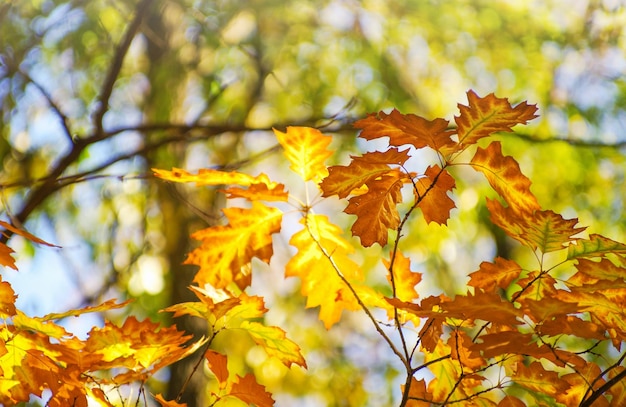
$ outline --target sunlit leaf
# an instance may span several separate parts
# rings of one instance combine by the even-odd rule
[[[383,263],[388,270],[391,269],[393,273],[393,282],[395,289],[395,296],[402,301],[410,302],[420,297],[415,288],[415,287],[422,279],[422,274],[417,272],[411,271],[410,266],[410,259],[399,253],[397,253],[393,262],[393,267],[390,261],[383,259]],[[387,278],[390,283],[392,282],[392,273],[387,274]]]
[[[208,349],[205,353],[204,357],[207,358],[208,366],[211,371],[215,376],[218,381],[220,389],[226,389],[227,383],[229,377],[229,373],[227,365],[227,356],[210,349]]]
[[[560,380],[557,372],[545,370],[541,364],[541,363],[534,361],[527,367],[521,363],[517,363],[517,368],[512,377],[515,383],[538,393],[554,397],[561,393],[567,391],[570,386],[567,382]]]
[[[318,182],[327,175],[328,171],[324,161],[333,154],[328,148],[332,139],[316,129],[308,127],[295,127],[291,126],[286,129],[286,133],[273,129],[278,141],[283,147],[285,156],[292,166],[289,167],[305,181],[311,181]]]
[[[159,403],[161,407],[187,407],[187,403],[179,403],[173,400],[169,401],[165,400],[161,394],[158,394],[154,396],[155,400]]]
[[[445,170],[440,168],[436,165],[427,168],[425,172],[425,177],[418,179],[415,183],[418,202],[418,207],[420,208],[427,223],[434,222],[442,225],[446,224],[450,216],[450,211],[456,207],[454,202],[448,195],[455,187],[455,179]]]
[[[494,94],[490,94],[484,97],[480,97],[474,92],[470,90],[467,94],[469,105],[458,104],[460,115],[455,117],[455,121],[457,125],[457,132],[460,144],[468,145],[473,144],[482,138],[489,136],[495,132],[506,132],[511,131],[512,127],[518,124],[524,124],[537,117],[535,114],[537,110],[536,105],[529,105],[525,101],[513,107],[506,98],[498,98]]]
[[[240,328],[245,330],[252,337],[256,344],[260,345],[269,356],[278,358],[285,366],[289,367],[294,363],[299,366],[306,367],[306,363],[300,351],[300,347],[295,343],[287,338],[285,332],[280,328],[273,326],[266,326],[257,322],[244,321],[241,325]]]
[[[470,278],[468,285],[477,288],[481,288],[487,292],[492,291],[498,288],[506,289],[512,281],[519,277],[522,271],[521,267],[514,260],[505,259],[501,257],[496,257],[495,263],[485,262],[481,262],[479,270],[469,274]]]
[[[588,239],[583,239],[579,240],[574,244],[569,246],[567,259],[583,258],[591,258],[604,257],[608,254],[612,253],[626,256],[626,244],[618,242],[597,234],[591,234]]]
[[[348,287],[341,278],[340,274],[348,280],[362,279],[359,267],[347,255],[353,250],[350,244],[342,238],[342,230],[330,222],[326,216],[308,214],[301,222],[305,227],[291,237],[290,244],[297,248],[297,252],[287,264],[285,273],[287,277],[296,276],[301,278],[301,294],[307,298],[306,307],[320,307],[320,319],[328,329],[339,320],[344,309],[353,310],[358,309],[358,304]]]
[[[388,240],[388,232],[397,228],[400,222],[400,218],[395,205],[402,201],[401,189],[407,178],[399,170],[392,170],[378,178],[367,182],[368,189],[366,193],[350,198],[349,204],[343,212],[358,216],[351,228],[353,235],[360,237],[362,246],[368,247],[376,243],[385,246]]]
[[[389,145],[399,147],[405,145],[410,145],[418,149],[425,147],[429,147],[440,152],[444,155],[453,149],[456,143],[450,138],[454,134],[454,130],[449,129],[449,121],[439,118],[431,121],[412,114],[403,114],[394,108],[391,113],[387,114],[382,111],[376,114],[370,114],[364,119],[359,120],[353,125],[361,130],[359,137],[369,140],[385,137],[389,137]]]
[[[521,173],[518,163],[511,156],[503,156],[500,142],[492,142],[486,149],[478,148],[471,162],[473,168],[483,173],[492,187],[516,213],[523,214],[531,214],[540,208],[536,198],[530,190],[531,181]]]
[[[252,374],[247,374],[246,376],[242,377],[237,376],[237,381],[234,382],[230,391],[229,395],[237,398],[248,404],[251,404],[258,407],[270,407],[274,405],[274,401],[270,393],[266,391],[264,386],[258,384],[255,378]]]
[[[353,191],[386,174],[392,170],[391,165],[403,165],[409,157],[408,150],[398,151],[395,147],[383,152],[371,152],[367,153],[362,156],[353,156],[351,163],[347,166],[333,166],[329,167],[329,175],[319,184],[325,198],[336,194],[342,199],[353,193]]]
[[[236,208],[227,208],[223,211],[229,221],[228,225],[210,227],[192,234],[193,238],[201,241],[202,245],[190,253],[184,263],[197,265],[201,267],[194,278],[194,282],[201,286],[209,284],[216,288],[225,288],[234,282],[241,290],[251,284],[251,279],[249,271],[251,259],[255,257],[268,264],[273,253],[272,234],[279,232],[281,227],[282,212],[275,208],[269,207],[254,201],[251,209]]]

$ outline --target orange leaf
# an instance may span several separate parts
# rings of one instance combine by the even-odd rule
[[[596,285],[600,281],[607,281],[612,284],[616,284],[622,282],[626,279],[626,267],[621,267],[616,265],[610,260],[606,258],[603,258],[598,262],[583,258],[579,258],[575,267],[579,271],[566,281],[569,286]]]
[[[494,291],[498,288],[506,289],[510,284],[514,280],[520,276],[522,269],[515,261],[497,257],[494,263],[486,262],[482,262],[478,271],[469,274],[470,280],[467,285],[477,288],[481,288],[488,292]]]
[[[16,270],[18,269],[16,265],[15,264],[15,260],[11,255],[15,251],[9,247],[5,244],[4,243],[0,243],[0,265],[12,268],[12,269]]]
[[[426,389],[426,382],[422,379],[418,380],[413,377],[411,380],[411,386],[409,390],[409,400],[406,404],[407,407],[427,407],[431,406],[430,402],[425,400],[430,400],[430,397]],[[403,384],[401,387],[403,392],[405,387]]]
[[[200,287],[209,284],[216,288],[225,288],[234,281],[241,290],[250,285],[251,279],[249,271],[251,260],[255,257],[268,264],[273,253],[272,234],[279,232],[281,227],[282,212],[275,208],[269,207],[254,201],[251,209],[234,208],[227,208],[223,210],[230,223],[224,226],[214,226],[191,234],[193,238],[202,241],[201,246],[190,253],[184,264],[194,264],[201,267],[193,279]]]
[[[441,308],[445,311],[461,315],[466,319],[476,320],[476,319],[488,321],[506,325],[517,325],[521,323],[516,319],[523,317],[522,313],[518,310],[509,302],[503,301],[499,295],[493,292],[490,293],[477,289],[473,295],[469,292],[465,295],[456,295],[453,301],[441,303]]]
[[[333,154],[327,149],[331,141],[331,137],[324,135],[317,129],[306,127],[287,127],[286,133],[273,129],[279,143],[283,146],[285,156],[291,164],[290,168],[296,173],[305,181],[310,181],[319,182],[328,172],[324,161]]]
[[[501,144],[498,142],[493,142],[486,149],[478,148],[470,164],[478,171],[483,173],[492,187],[505,201],[514,212],[520,214],[531,214],[540,208],[536,198],[530,190],[531,181],[521,173],[518,163],[511,156],[503,156],[501,150]]]
[[[369,181],[367,185],[368,189],[364,194],[350,198],[349,204],[343,212],[356,215],[357,219],[352,226],[351,230],[354,236],[359,236],[364,247],[368,247],[376,243],[385,246],[388,240],[388,233],[389,229],[395,230],[401,221],[395,205],[402,201],[401,189],[406,179],[403,173],[397,170],[391,170],[379,178]]]
[[[0,317],[5,319],[10,317],[16,315],[16,311],[15,302],[17,296],[9,283],[2,280],[0,275]]]
[[[518,124],[524,124],[537,117],[535,114],[537,110],[536,105],[530,105],[524,101],[513,108],[506,98],[497,98],[493,93],[481,98],[474,92],[470,90],[467,94],[469,104],[467,106],[459,104],[460,115],[455,117],[455,121],[457,125],[457,133],[460,144],[468,145],[476,143],[479,139],[489,136],[493,133],[502,131],[507,132],[511,131],[512,127]]]
[[[265,387],[257,383],[255,378],[252,374],[248,374],[242,378],[237,375],[237,381],[233,383],[231,390],[229,395],[237,398],[248,404],[252,404],[258,407],[270,407],[274,405],[274,401],[270,393],[265,390]]]
[[[556,336],[565,335],[573,335],[582,338],[601,340],[607,339],[603,328],[593,322],[583,320],[575,316],[560,314],[549,320],[543,322],[540,327],[540,335],[547,335]]]
[[[347,166],[333,166],[329,167],[329,175],[319,184],[325,198],[336,194],[340,198],[344,198],[353,193],[354,190],[392,171],[391,165],[401,165],[409,159],[408,150],[399,151],[395,147],[383,152],[376,151],[367,153],[362,156],[352,156],[352,162]]]
[[[179,403],[175,401],[169,401],[165,400],[161,394],[158,394],[154,396],[155,400],[162,406],[160,407],[187,407],[187,403]]]
[[[6,229],[11,231],[16,234],[21,236],[35,243],[41,244],[52,247],[60,247],[53,244],[47,242],[41,239],[22,229],[20,229],[4,221],[0,221],[0,225]]]
[[[360,268],[347,256],[353,249],[351,245],[341,237],[343,231],[338,227],[330,223],[326,216],[308,214],[301,221],[305,228],[293,235],[289,243],[298,249],[297,253],[288,262],[285,273],[286,277],[297,276],[301,278],[301,294],[307,297],[306,307],[315,307],[320,306],[320,319],[328,329],[339,320],[344,309],[355,310],[360,307],[351,292],[341,278],[340,274],[347,279],[362,279]]]
[[[422,211],[426,223],[435,222],[441,225],[446,224],[450,216],[451,209],[455,208],[455,202],[446,194],[450,191],[455,188],[455,179],[445,170],[440,168],[436,165],[427,168],[425,172],[425,177],[419,179],[415,182],[418,206]]]
[[[564,393],[570,386],[564,381],[560,379],[558,373],[552,371],[548,371],[544,369],[541,363],[534,361],[527,367],[521,363],[517,363],[516,370],[512,376],[515,383],[540,394],[547,395],[554,397],[561,393]]]
[[[208,349],[204,355],[207,360],[209,368],[213,373],[218,381],[220,389],[225,389],[226,387],[229,376],[229,373],[227,365],[227,356],[209,349]]]
[[[402,114],[398,110],[394,109],[389,115],[381,111],[377,114],[370,114],[364,119],[359,120],[354,123],[354,127],[362,129],[359,137],[369,140],[385,137],[389,137],[389,145],[399,147],[403,145],[410,145],[418,149],[425,147],[429,147],[445,155],[454,149],[455,143],[451,138],[455,131],[448,129],[449,121],[440,118],[430,121],[418,116],[411,114]]]
[[[284,184],[278,184],[270,186],[265,184],[253,184],[247,189],[236,187],[227,188],[221,192],[225,193],[228,199],[239,198],[244,198],[250,201],[262,200],[265,201],[287,201],[289,195],[284,189]]]
[[[415,288],[415,286],[422,280],[422,274],[410,270],[410,259],[404,256],[400,253],[396,254],[392,269],[393,277],[393,281],[395,288],[395,297],[403,301],[410,302],[420,297]],[[392,267],[391,262],[383,259],[383,263],[388,270]],[[392,283],[391,273],[387,275],[388,282]]]
[[[488,363],[481,357],[479,353],[471,349],[472,341],[470,337],[465,332],[457,330],[454,330],[449,339],[448,344],[451,350],[451,359],[457,360],[462,367],[465,373],[470,373],[483,367]]]

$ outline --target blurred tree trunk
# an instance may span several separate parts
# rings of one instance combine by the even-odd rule
[[[165,17],[168,10],[164,8],[164,2],[158,2],[146,19],[144,34],[147,41],[147,53],[149,65],[148,76],[150,87],[144,111],[144,122],[151,123],[177,122],[176,105],[183,102],[178,98],[184,85],[184,68],[180,63],[175,46],[170,43],[175,28]],[[163,218],[163,226],[162,233],[166,242],[160,254],[166,257],[169,267],[168,279],[169,299],[170,305],[198,300],[188,288],[196,271],[196,267],[182,264],[191,248],[189,233],[192,227],[192,219],[198,219],[185,204],[183,197],[177,193],[175,187],[166,183],[156,182],[150,193],[154,195],[152,202],[156,202]],[[204,397],[205,377],[201,368],[186,384],[200,355],[194,355],[177,363],[170,367],[171,374],[167,390],[167,399],[175,399],[184,387],[184,393],[179,401],[192,407],[204,405]],[[184,162],[187,144],[179,145],[173,144],[145,156],[147,169],[155,167],[164,168]],[[196,339],[206,334],[206,325],[197,318],[187,316],[178,318],[174,321],[179,329],[194,335]],[[166,136],[152,133],[151,137]]]

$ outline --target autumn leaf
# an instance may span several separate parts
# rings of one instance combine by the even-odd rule
[[[285,332],[280,328],[273,326],[266,326],[257,322],[244,321],[239,327],[246,331],[252,338],[256,344],[261,346],[270,357],[275,357],[288,367],[295,363],[295,364],[306,368],[306,363],[297,344],[286,338]]]
[[[94,306],[89,306],[60,313],[51,313],[39,318],[44,321],[56,320],[66,318],[71,316],[76,317],[87,313],[102,312],[108,311],[110,310],[123,308],[132,302],[132,300],[129,300],[118,303],[116,299],[111,299],[101,304]]]
[[[530,190],[531,181],[521,173],[518,163],[511,156],[503,156],[500,142],[493,142],[485,149],[479,147],[470,163],[474,169],[483,173],[492,187],[505,201],[512,210],[517,214],[531,214],[540,208],[536,198]]]
[[[175,401],[169,401],[165,400],[161,394],[158,394],[154,396],[155,400],[159,403],[161,407],[187,407],[187,403],[179,403]]]
[[[215,376],[218,381],[220,389],[226,389],[229,375],[227,364],[227,356],[217,352],[211,349],[207,349],[204,356],[207,359],[208,367]]]
[[[519,277],[522,271],[521,268],[515,261],[496,256],[495,263],[487,262],[482,262],[480,265],[479,270],[469,274],[470,278],[468,285],[476,288],[480,288],[488,292],[494,291],[498,288],[506,289],[512,281]]]
[[[275,201],[286,201],[288,198],[288,194],[284,189],[283,184],[273,182],[264,174],[253,176],[246,174],[233,171],[228,172],[211,169],[200,169],[197,174],[192,174],[185,170],[177,168],[174,168],[170,171],[152,168],[155,176],[171,182],[184,183],[195,182],[197,186],[212,186],[235,185],[242,187],[249,187],[247,189],[232,187],[225,190],[229,198],[234,198],[241,197],[252,201],[256,200]]]
[[[445,155],[454,149],[456,142],[450,138],[454,134],[454,130],[449,129],[449,121],[439,118],[431,121],[412,114],[403,114],[394,108],[391,113],[387,114],[382,111],[376,114],[370,114],[364,119],[359,120],[354,123],[355,128],[363,129],[358,136],[367,140],[371,140],[383,137],[389,137],[389,145],[399,147],[405,145],[410,145],[418,149],[429,147]]]
[[[626,244],[618,242],[597,234],[591,234],[588,239],[583,239],[579,240],[574,244],[569,246],[567,259],[569,260],[579,258],[588,258],[605,257],[606,255],[611,253],[626,256]]]
[[[409,400],[406,405],[408,407],[427,407],[431,406],[430,402],[426,400],[430,400],[430,396],[427,391],[425,381],[422,379],[418,380],[413,377],[411,380],[411,383],[409,391]],[[405,390],[405,385],[401,386],[403,393]]]
[[[282,212],[275,208],[269,207],[255,201],[250,209],[237,208],[227,208],[223,211],[230,223],[224,226],[215,226],[193,233],[192,237],[202,242],[201,246],[190,253],[184,263],[199,265],[200,269],[192,280],[201,286],[209,284],[216,288],[226,288],[233,282],[241,289],[250,285],[251,281],[249,270],[251,259],[255,257],[268,264],[273,253],[272,234],[279,232],[281,227]]]
[[[367,153],[362,156],[352,156],[352,162],[347,166],[333,166],[329,167],[329,175],[320,182],[320,187],[323,192],[323,197],[328,197],[333,195],[337,195],[341,198],[345,198],[354,192],[353,191],[384,175],[392,171],[391,165],[403,165],[409,157],[408,150],[398,151],[395,147],[383,152],[371,152]]]
[[[291,277],[296,276],[301,278],[301,294],[307,298],[307,308],[320,306],[320,312],[319,317],[327,329],[338,322],[344,309],[357,310],[359,306],[352,293],[339,275],[349,280],[362,278],[359,267],[347,255],[353,250],[351,245],[341,237],[343,230],[329,222],[327,216],[308,214],[300,222],[305,227],[291,237],[290,244],[297,248],[297,252],[290,260],[286,266],[285,277]]]
[[[500,296],[493,292],[487,292],[477,289],[474,294],[469,292],[465,295],[456,295],[452,301],[448,302],[442,302],[440,306],[445,311],[461,315],[466,319],[474,320],[479,319],[506,325],[517,325],[521,323],[518,319],[523,317],[522,313],[513,306],[510,302],[502,300]]]
[[[456,207],[454,201],[448,196],[448,192],[455,188],[455,179],[445,170],[435,165],[427,168],[423,178],[419,178],[415,183],[418,206],[421,210],[424,217],[427,223],[434,222],[442,225],[446,224],[450,216],[450,211]]]
[[[0,275],[0,277],[0,317],[5,319],[15,315],[17,311],[15,305],[15,301],[17,297],[10,283],[3,281]]]
[[[232,385],[229,395],[237,398],[245,402],[245,403],[254,405],[258,407],[270,407],[274,405],[274,401],[270,393],[266,391],[264,386],[258,384],[253,374],[247,374],[246,376],[242,377],[237,376],[235,381]]]
[[[610,260],[606,258],[603,258],[598,261],[593,261],[582,257],[577,259],[577,263],[575,266],[578,272],[568,279],[565,283],[569,286],[597,285],[601,281],[607,281],[615,287],[626,279],[626,267],[622,267],[615,264]]]
[[[324,161],[332,155],[332,151],[327,149],[332,139],[316,129],[308,127],[295,127],[291,126],[286,129],[286,133],[273,129],[278,141],[284,149],[284,155],[291,164],[290,168],[296,173],[305,181],[313,181],[317,183],[327,175],[328,171]]]
[[[388,232],[397,228],[400,222],[400,218],[395,204],[402,201],[401,189],[407,177],[398,170],[391,170],[379,178],[369,181],[367,185],[367,193],[349,198],[349,205],[345,208],[344,213],[356,215],[357,219],[352,225],[351,230],[354,236],[360,237],[363,247],[369,247],[376,243],[385,246],[388,240]]]
[[[486,360],[477,352],[471,349],[472,341],[470,337],[465,332],[455,329],[448,340],[448,345],[451,350],[451,360],[457,360],[465,373],[470,373],[487,365]]]
[[[467,94],[469,105],[458,104],[460,115],[454,118],[457,125],[457,131],[459,143],[465,145],[475,144],[479,139],[489,136],[495,132],[507,132],[511,131],[512,127],[518,124],[525,124],[529,121],[537,117],[536,113],[537,109],[536,105],[530,105],[525,102],[523,102],[514,107],[509,103],[508,99],[496,97],[493,93],[481,98],[474,92],[471,89]]]
[[[527,367],[521,363],[517,363],[516,370],[511,377],[515,382],[517,384],[540,394],[547,395],[554,397],[567,391],[570,386],[567,382],[560,380],[557,372],[545,370],[540,362],[534,361]]]
[[[550,210],[542,211],[537,210],[533,213],[531,217],[526,217],[526,219],[520,239],[529,243],[528,246],[534,249],[539,249],[542,253],[546,253],[560,250],[568,246],[571,242],[575,242],[578,238],[571,237],[587,229],[584,227],[574,227],[578,222],[578,218],[566,219]]]
[[[383,263],[387,269],[392,271],[387,276],[388,281],[393,284],[395,297],[402,301],[409,302],[419,298],[419,295],[414,287],[422,280],[422,274],[410,270],[410,259],[398,252],[395,257],[392,265],[391,261],[383,259]]]
[[[0,243],[0,265],[4,266],[9,267],[15,270],[19,270],[15,264],[15,260],[11,255],[15,251],[9,247],[5,244],[4,243]]]

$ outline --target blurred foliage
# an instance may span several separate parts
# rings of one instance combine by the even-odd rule
[[[136,297],[133,312],[163,319],[156,311],[172,301],[172,292],[188,285],[179,265],[190,248],[186,235],[208,223],[219,222],[219,206],[211,191],[164,187],[150,177],[149,166],[187,168],[218,167],[270,173],[283,171],[286,164],[277,161],[271,127],[299,124],[318,125],[341,136],[337,161],[368,144],[356,144],[349,122],[370,112],[393,108],[433,118],[449,114],[468,89],[538,104],[542,116],[520,134],[502,136],[505,153],[516,155],[542,205],[579,219],[593,231],[624,241],[626,230],[623,199],[626,195],[626,8],[621,0],[532,1],[484,0],[425,1],[277,0],[220,1],[202,0],[147,0],[147,11],[124,58],[103,116],[103,134],[84,148],[65,168],[58,167],[79,142],[98,135],[97,117],[106,79],[136,8],[135,1],[11,0],[0,5],[0,151],[3,218],[22,221],[29,231],[64,248],[59,250],[41,248],[29,259],[27,243],[15,237],[11,245],[19,252],[20,274],[2,273],[18,292],[22,308],[39,315],[116,297]],[[311,370],[282,371],[248,345],[231,350],[245,356],[248,365],[276,396],[279,405],[386,405],[399,383],[377,339],[356,316],[328,333],[294,295],[294,284],[281,282],[281,254],[254,286],[268,298],[272,323],[282,325],[305,352]],[[404,249],[423,270],[434,274],[437,286],[451,292],[462,288],[466,274],[476,269],[480,261],[517,246],[486,226],[481,177],[464,177],[450,229],[414,224],[423,239]],[[20,213],[36,189],[52,175],[56,179],[45,199],[20,220]],[[384,254],[373,249],[359,255],[363,263]],[[385,278],[376,270],[371,270],[370,279]],[[51,287],[45,292],[33,280]]]

